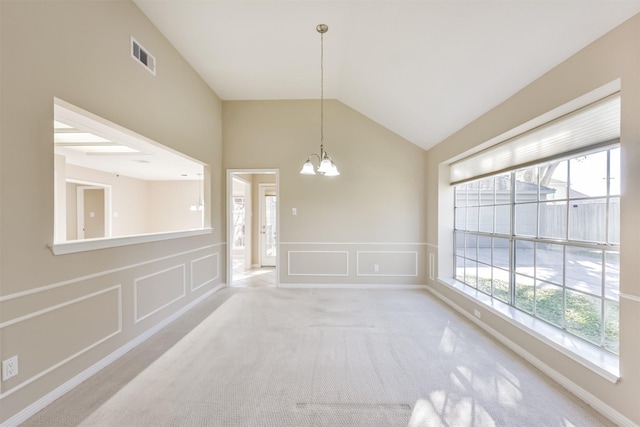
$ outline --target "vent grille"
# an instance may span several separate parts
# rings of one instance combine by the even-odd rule
[[[151,74],[156,75],[156,61],[154,56],[152,55],[131,36],[131,54],[132,58],[150,72]]]

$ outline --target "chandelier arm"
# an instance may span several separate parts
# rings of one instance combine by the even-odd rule
[[[317,154],[315,153],[311,153],[308,157],[307,161],[310,161],[311,157],[315,156],[316,157],[317,157],[319,162],[321,161],[321,157]]]

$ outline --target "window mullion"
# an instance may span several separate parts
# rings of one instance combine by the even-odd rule
[[[606,293],[605,295],[606,288],[605,283],[606,285],[606,251],[602,249],[601,256],[601,263],[602,267],[601,274],[601,312],[601,334],[600,345],[603,349],[605,347],[606,331],[606,321],[605,312]]]
[[[601,275],[601,335],[600,344],[603,349],[605,347],[606,333],[606,328],[607,324],[605,315],[606,313],[605,307],[606,297],[606,273],[607,269],[606,260],[606,250],[602,250],[601,255],[601,266],[602,264]],[[606,184],[605,229],[605,244],[609,245],[610,241],[609,227],[610,221],[610,207],[611,193],[610,189],[611,185],[611,150],[607,150],[606,171]]]
[[[515,204],[516,182],[516,178],[515,171],[510,171],[510,223],[509,246],[509,275],[510,279],[509,288],[510,292],[509,303],[511,306],[515,306],[516,277],[515,258]]]
[[[609,230],[610,200],[611,192],[610,194],[611,175],[610,164],[611,150],[607,150],[606,181],[606,197],[605,204],[606,202],[605,211],[605,242],[607,245],[610,241]]]
[[[567,245],[563,245],[562,256],[562,271],[563,269],[562,278],[562,291],[563,295],[562,302],[563,303],[562,310],[562,329],[566,331],[567,330],[566,313],[567,294],[566,279],[567,252]]]

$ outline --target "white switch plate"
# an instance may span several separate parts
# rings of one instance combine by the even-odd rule
[[[297,215],[297,208],[292,208],[291,211],[292,215],[295,215],[293,216]]]
[[[2,362],[2,380],[4,381],[10,379],[18,374],[18,356],[14,356],[7,359]]]

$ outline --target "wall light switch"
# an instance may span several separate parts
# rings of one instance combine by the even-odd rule
[[[293,216],[297,215],[297,208],[292,208],[291,211],[292,215],[295,215]]]

